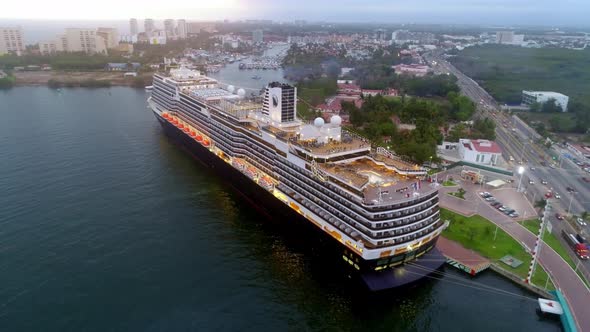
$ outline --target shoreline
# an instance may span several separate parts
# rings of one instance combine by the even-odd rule
[[[12,72],[15,78],[14,87],[25,86],[46,86],[58,88],[63,87],[97,87],[120,86],[125,86],[143,88],[151,82],[152,73],[139,74],[135,76],[124,77],[124,72],[92,71],[55,71],[24,71]]]

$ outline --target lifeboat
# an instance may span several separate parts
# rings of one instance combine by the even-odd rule
[[[179,122],[177,121],[179,120],[173,119],[172,118],[172,122],[174,125],[178,125]]]
[[[184,127],[184,125],[183,124],[179,124],[178,127],[178,128],[183,129]]]
[[[209,139],[208,141],[206,138],[203,142],[203,145],[207,147],[210,145]]]
[[[196,135],[197,134],[193,131],[191,131],[189,135],[194,138]]]
[[[201,135],[197,135],[196,139],[199,141],[203,141],[201,140],[203,139]]]
[[[189,128],[188,127],[184,127],[183,131],[186,133],[189,133]]]

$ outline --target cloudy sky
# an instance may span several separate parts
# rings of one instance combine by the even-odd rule
[[[590,0],[422,0],[418,1],[398,0],[200,0],[174,0],[170,1],[154,0],[101,0],[91,5],[87,2],[68,0],[39,0],[17,1],[4,1],[0,8],[0,19],[100,20],[105,19],[126,19],[130,17],[151,17],[156,19],[173,18],[184,18],[196,20],[227,19],[264,19],[283,20],[304,19],[312,21],[402,23],[532,24],[551,25],[590,25]]]

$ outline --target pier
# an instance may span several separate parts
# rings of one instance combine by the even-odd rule
[[[437,242],[437,247],[446,259],[448,264],[466,272],[473,276],[474,276],[480,272],[485,270],[492,265],[490,261],[471,250],[465,249],[459,244],[443,237],[440,237]]]

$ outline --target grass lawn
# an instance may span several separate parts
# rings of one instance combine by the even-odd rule
[[[441,184],[446,187],[455,186],[458,184],[452,181],[448,180],[446,181],[445,181]]]
[[[568,249],[563,246],[556,237],[555,235],[545,230],[543,237],[543,241],[562,257],[575,271],[575,263],[567,251]],[[535,234],[537,234],[540,226],[540,221],[537,219],[524,220],[521,224],[530,231]],[[590,284],[580,272],[577,273],[585,283],[590,287]]]
[[[531,255],[525,251],[521,244],[505,232],[498,228],[495,240],[493,235],[496,231],[496,227],[493,223],[478,215],[467,217],[460,215],[445,209],[441,209],[441,218],[444,220],[450,220],[450,226],[441,234],[446,238],[458,242],[466,248],[471,249],[475,251],[506,269],[518,275],[524,279],[526,277],[531,259]],[[532,282],[539,287],[544,287],[548,276],[545,270],[538,264]],[[498,260],[506,255],[510,255],[524,262],[517,268],[512,268]],[[555,288],[550,280],[547,288],[551,290]]]

